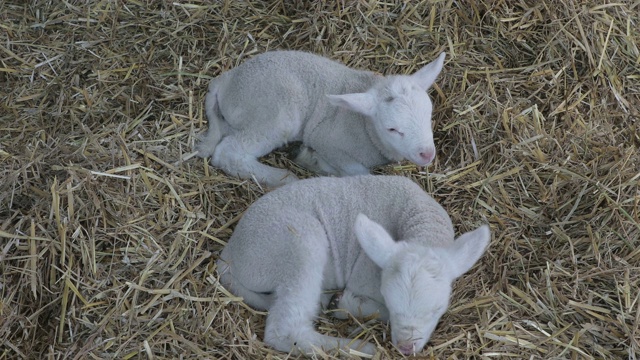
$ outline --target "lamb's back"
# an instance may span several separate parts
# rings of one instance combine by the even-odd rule
[[[216,80],[220,87],[219,98],[222,113],[228,117],[230,122],[234,123],[234,111],[241,109],[250,112],[252,108],[261,109],[268,109],[275,106],[285,109],[295,109],[308,110],[300,116],[309,118],[319,102],[326,103],[326,94],[339,94],[347,92],[365,91],[371,82],[365,80],[373,77],[372,73],[353,69],[330,59],[309,53],[297,51],[269,51],[256,56],[223,74]]]
[[[405,177],[395,176],[364,175],[340,178],[324,177],[302,180],[277,189],[260,198],[247,212],[246,216],[263,216],[278,209],[294,210],[295,213],[311,215],[321,221],[329,233],[335,234],[336,238],[342,238],[346,241],[353,241],[353,225],[357,214],[362,213],[383,226],[396,238],[406,238],[419,237],[423,234],[432,234],[431,239],[453,240],[453,230],[449,216],[444,209],[417,184]]]

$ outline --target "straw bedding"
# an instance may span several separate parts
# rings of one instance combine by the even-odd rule
[[[438,152],[434,165],[422,170],[409,163],[391,164],[374,172],[410,176],[444,205],[460,232],[489,221],[495,236],[488,252],[472,271],[456,282],[450,308],[419,358],[636,359],[640,351],[640,189],[639,113],[640,97],[640,2],[606,3],[593,1],[317,1],[65,1],[0,1],[0,359],[101,359],[105,358],[192,359],[283,359],[292,357],[269,349],[262,342],[265,314],[251,310],[217,284],[214,259],[245,209],[266,191],[252,182],[230,178],[192,154],[197,135],[207,127],[202,104],[208,80],[252,56],[271,49],[297,49],[321,54],[352,66],[390,74],[412,72],[444,50],[448,55],[444,70],[431,93],[435,103],[434,130]],[[360,336],[380,344],[380,359],[401,357],[391,346],[388,326],[375,322],[338,321],[323,315],[317,325],[324,333]],[[284,153],[267,155],[265,162],[294,169],[301,177],[312,176],[291,164]]]

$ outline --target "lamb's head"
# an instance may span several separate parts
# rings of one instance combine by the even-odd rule
[[[440,318],[445,312],[448,306],[451,289],[451,282],[439,257],[429,249],[422,247],[418,249],[413,249],[405,243],[400,243],[400,248],[397,252],[382,269],[381,292],[385,300],[385,304],[389,312],[391,327],[391,336],[393,343],[403,354],[407,355],[418,352],[423,348],[436,326]]]
[[[371,122],[378,138],[386,153],[394,160],[408,159],[418,165],[425,166],[432,162],[436,153],[434,144],[431,120],[432,114],[432,103],[426,91],[433,83],[441,71],[446,53],[442,52],[437,59],[428,64],[412,75],[391,76],[384,78],[368,91],[363,93],[359,93],[329,96],[330,102],[367,116]]]
[[[448,307],[452,282],[471,268],[484,252],[490,240],[489,226],[484,225],[473,231],[464,234],[447,246],[429,247],[412,242],[402,241],[396,242],[382,226],[360,213],[355,224],[355,232],[359,242],[365,252],[382,270],[380,291],[384,298],[389,314],[392,342],[405,355],[420,352],[429,339],[439,320]]]

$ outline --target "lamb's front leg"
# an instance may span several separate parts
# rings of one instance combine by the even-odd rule
[[[276,349],[285,352],[293,350],[294,354],[300,352],[307,355],[312,355],[317,352],[316,349],[327,351],[338,349],[345,351],[352,349],[371,355],[375,354],[376,349],[374,345],[366,341],[329,336],[318,333],[313,327],[313,318],[316,314],[318,301],[320,297],[319,287],[321,283],[307,277],[292,287],[280,288],[273,306],[269,310],[265,331],[265,342]]]
[[[370,174],[370,169],[365,166],[354,159],[346,153],[336,149],[332,149],[332,153],[327,154],[326,151],[322,152],[317,151],[306,145],[302,145],[299,150],[294,160],[298,165],[322,175],[330,175],[343,177],[348,176],[363,175]]]
[[[325,154],[326,151],[318,151],[320,157],[323,153],[325,156],[325,161],[333,166],[337,171],[337,175],[341,177],[349,176],[364,175],[370,174],[370,169],[355,159],[349,154],[343,151],[338,150],[334,148],[333,153],[329,153]]]
[[[388,311],[385,305],[375,300],[368,297],[355,294],[347,288],[343,292],[335,293],[329,303],[328,307],[334,317],[341,319],[347,319],[349,314],[350,314],[358,318],[363,318],[378,313],[378,319],[382,321],[388,321],[389,317]]]
[[[280,268],[288,271],[272,272],[279,273],[277,282],[279,283],[275,291],[275,300],[270,308],[266,323],[265,334],[265,342],[280,351],[288,352],[292,350],[311,355],[318,349],[323,349],[327,351],[338,349],[345,351],[352,349],[373,355],[375,351],[375,346],[365,341],[328,336],[319,333],[314,329],[313,320],[318,314],[322,290],[323,270],[327,262],[326,244],[327,240],[322,226],[313,219],[300,217],[300,223],[295,232],[287,229],[283,236],[295,237],[295,241],[286,241],[287,244],[296,244],[301,246],[294,246],[289,250],[294,256],[287,259],[276,259]],[[301,242],[300,238],[310,238]]]
[[[370,169],[361,164],[362,163],[352,162],[346,163],[339,165],[340,169],[340,177],[348,176],[365,175],[370,174]]]
[[[341,173],[326,161],[325,159],[319,156],[315,150],[303,144],[293,153],[293,154],[295,163],[304,168],[317,174],[326,176],[331,175],[337,176]]]

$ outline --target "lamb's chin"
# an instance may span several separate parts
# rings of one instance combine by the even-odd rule
[[[421,167],[425,167],[429,165],[434,161],[432,160],[427,162],[424,159],[411,157],[412,158],[406,158],[416,165]]]
[[[413,339],[414,340],[408,340],[399,342],[395,345],[402,354],[407,356],[421,352],[424,346],[424,344],[420,345],[421,341]]]

